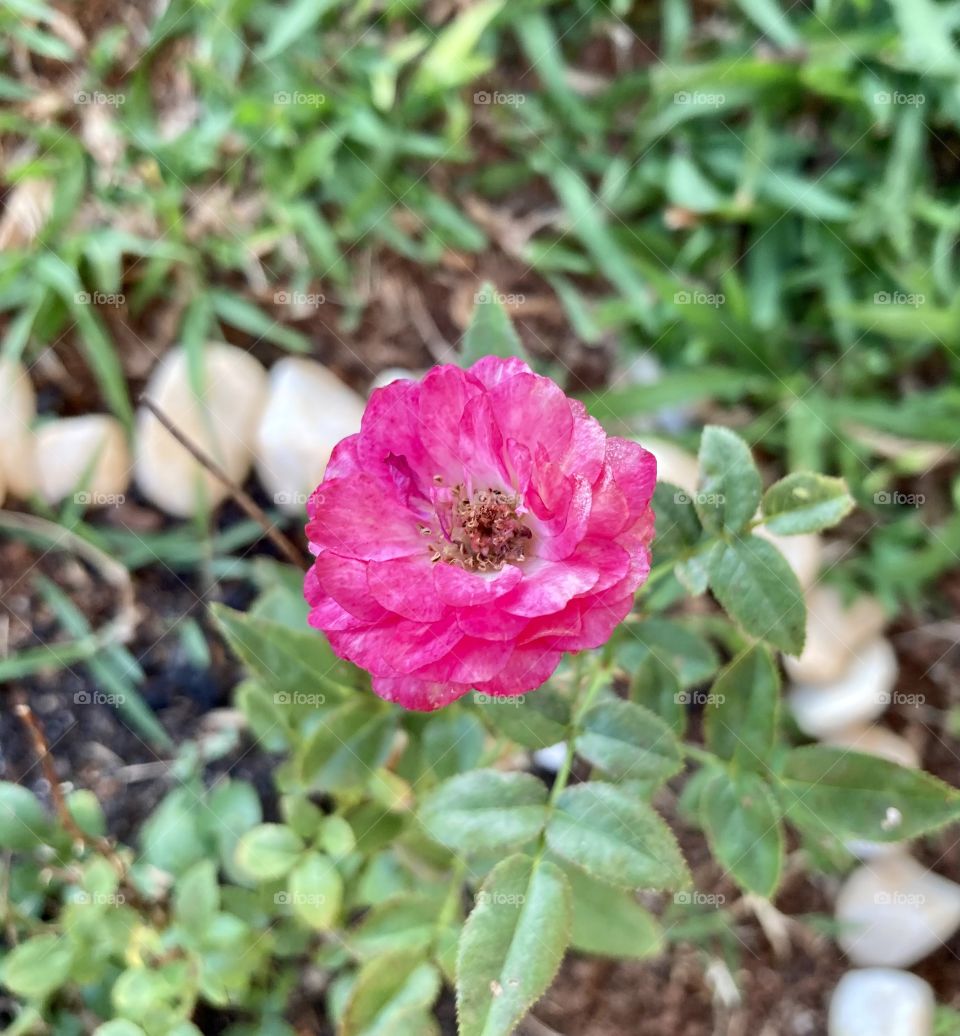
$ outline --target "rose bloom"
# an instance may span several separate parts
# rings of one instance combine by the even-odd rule
[[[433,710],[474,690],[493,696],[514,696],[540,686],[556,668],[563,653],[602,646],[631,609],[636,589],[648,575],[654,520],[650,505],[657,471],[654,456],[632,441],[606,435],[600,424],[550,380],[536,374],[522,361],[490,356],[465,370],[449,365],[434,367],[420,383],[398,380],[372,394],[359,432],[336,445],[321,484],[309,499],[307,534],[315,560],[304,582],[311,625],[325,632],[336,654],[370,671],[374,692],[409,709]]]

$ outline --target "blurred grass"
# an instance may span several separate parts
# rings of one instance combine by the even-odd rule
[[[368,266],[398,260],[416,266],[427,285],[450,257],[502,253],[519,285],[536,283],[553,293],[580,338],[616,342],[627,357],[653,351],[666,373],[650,390],[623,381],[589,402],[609,424],[691,400],[744,403],[745,434],[785,467],[811,467],[845,474],[869,516],[855,576],[894,600],[912,599],[960,554],[953,488],[935,471],[926,510],[876,507],[874,493],[905,478],[929,484],[928,466],[878,452],[873,432],[954,446],[960,434],[958,234],[960,7],[931,0],[847,0],[629,3],[411,0],[172,1],[153,24],[96,2],[67,16],[39,0],[7,0],[0,11],[5,199],[52,184],[52,206],[37,236],[0,251],[0,304],[4,355],[31,355],[66,338],[82,353],[106,406],[129,423],[131,400],[119,347],[102,307],[77,300],[86,293],[125,294],[123,321],[138,339],[158,306],[172,314],[168,335],[198,350],[206,339],[235,331],[295,352],[312,350],[311,331],[272,298],[277,290],[326,293],[338,299],[336,334],[351,338],[364,314]],[[509,233],[493,233],[489,211]]]

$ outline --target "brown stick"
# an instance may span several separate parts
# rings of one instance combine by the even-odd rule
[[[21,701],[14,704],[14,712],[26,727],[46,780],[50,787],[50,792],[59,821],[66,830],[76,841],[84,844],[90,840],[88,835],[79,828],[69,810],[45,735],[40,724],[29,705]]]
[[[292,541],[270,521],[267,515],[245,491],[234,483],[219,464],[186,436],[152,400],[145,396],[141,396],[140,401],[160,422],[169,433],[211,474],[226,487],[230,494],[245,512],[263,528],[265,534],[289,561],[306,572],[311,564]]]

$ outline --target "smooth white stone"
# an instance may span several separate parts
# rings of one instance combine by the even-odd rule
[[[374,377],[369,389],[369,394],[398,380],[420,381],[421,374],[399,367],[391,367],[383,370]]]
[[[55,505],[73,494],[77,503],[87,507],[99,507],[121,504],[130,482],[132,463],[123,427],[113,416],[101,414],[92,414],[82,416],[56,419],[40,426],[36,432],[34,445],[39,493],[48,504]]]
[[[651,452],[657,460],[657,480],[669,482],[692,495],[696,493],[699,474],[698,462],[695,456],[672,442],[642,435],[639,440],[642,446]]]
[[[303,514],[307,498],[321,481],[332,450],[344,438],[359,431],[365,402],[327,368],[311,360],[290,357],[279,361],[270,371],[268,399],[256,431],[256,469],[261,482],[281,509],[290,514]]]
[[[829,1011],[828,1036],[932,1036],[934,1022],[935,1000],[933,991],[926,981],[908,972],[889,968],[867,968],[849,971],[839,982],[832,996]]]
[[[782,553],[797,577],[802,589],[806,592],[813,586],[820,572],[823,550],[822,539],[818,534],[813,533],[785,536],[774,534],[761,525],[756,530],[756,534],[765,538],[775,546]]]
[[[0,463],[6,487],[11,494],[26,499],[36,491],[36,466],[34,456],[34,443],[31,428],[36,415],[36,400],[35,393],[26,368],[20,363],[0,359]]]
[[[960,923],[960,886],[926,869],[906,854],[898,853],[872,861],[859,867],[848,876],[838,895],[835,907],[835,918],[842,927],[837,942],[856,966],[909,967],[932,952],[953,935]]]
[[[920,765],[920,757],[913,745],[904,738],[882,726],[875,725],[864,727],[855,727],[833,733],[824,739],[826,743],[886,759],[899,765],[911,769],[917,769]]]
[[[541,768],[546,771],[556,773],[564,763],[567,751],[567,746],[565,742],[561,742],[542,749],[537,750],[533,752],[533,761]]]
[[[896,655],[889,641],[881,637],[860,648],[846,672],[837,680],[829,684],[794,684],[788,695],[789,707],[800,729],[809,736],[822,739],[854,726],[868,724],[882,713],[890,702],[898,671]]]
[[[233,482],[242,484],[251,466],[256,429],[267,395],[267,375],[260,363],[245,351],[222,343],[208,343],[203,350],[203,398],[195,396],[189,377],[187,355],[179,346],[167,354],[153,371],[146,388],[145,393],[188,438],[217,461]],[[160,508],[177,517],[187,517],[218,505],[229,491],[191,456],[148,410],[141,408],[137,417],[135,452],[136,480],[145,496]]]
[[[880,634],[886,622],[885,613],[878,600],[864,594],[846,607],[838,590],[828,586],[816,586],[806,594],[808,616],[805,647],[800,657],[784,656],[784,666],[788,675],[797,683],[831,683],[841,678],[860,648]]]

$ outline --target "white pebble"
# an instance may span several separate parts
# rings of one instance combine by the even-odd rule
[[[242,484],[251,466],[257,423],[266,400],[267,376],[261,364],[244,350],[220,343],[208,343],[202,352],[202,396],[198,398],[191,384],[187,354],[182,348],[174,348],[161,361],[150,377],[145,393],[186,436],[222,466],[231,481]],[[204,469],[146,408],[141,407],[137,417],[135,452],[136,479],[145,496],[172,516],[187,517],[218,505],[229,492],[222,483]]]
[[[92,414],[76,417],[55,419],[39,427],[35,436],[35,455],[39,493],[48,504],[55,505],[73,494],[76,503],[86,507],[101,507],[121,503],[130,481],[132,462],[123,427],[114,417],[102,414]]]
[[[33,454],[33,439],[31,427],[36,415],[36,400],[35,393],[26,368],[19,362],[13,363],[8,360],[0,360],[0,466],[7,489],[11,494],[21,498],[29,498],[36,491],[36,466]]]
[[[932,1036],[934,1022],[935,997],[929,984],[912,973],[889,968],[865,968],[848,972],[839,982],[832,996],[829,1011],[828,1036]]]
[[[340,440],[359,431],[364,408],[363,400],[328,369],[315,361],[299,358],[285,358],[277,363],[270,372],[268,399],[256,431],[256,469],[261,482],[278,507],[290,514],[304,514],[307,497],[321,481],[332,450]]]

